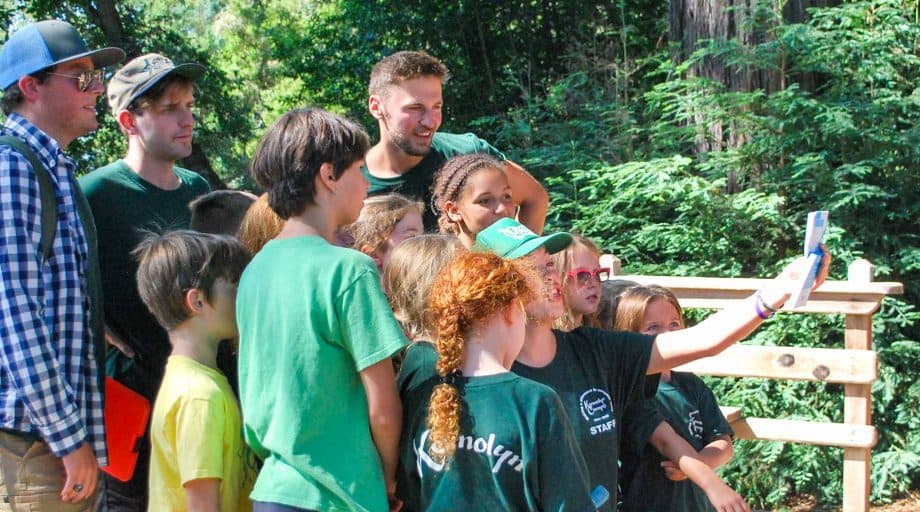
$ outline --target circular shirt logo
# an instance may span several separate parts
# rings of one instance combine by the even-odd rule
[[[580,395],[580,407],[581,413],[587,422],[596,423],[606,422],[613,418],[613,411],[612,402],[610,396],[606,391],[596,388],[591,388]]]

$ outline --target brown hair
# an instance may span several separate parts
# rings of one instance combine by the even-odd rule
[[[276,237],[282,229],[284,222],[270,207],[268,203],[268,194],[264,193],[248,209],[241,223],[239,231],[239,237],[251,254],[255,255],[270,240]]]
[[[168,75],[156,83],[129,103],[124,109],[137,116],[143,115],[143,112],[163,97],[171,88],[175,87],[184,89],[189,88],[194,89],[194,81],[187,77],[173,73]]]
[[[423,212],[423,206],[421,202],[411,200],[401,195],[395,193],[369,197],[364,201],[364,205],[357,221],[343,229],[355,239],[354,248],[370,256],[379,256],[380,251],[398,223],[411,211],[415,211],[421,216]]]
[[[640,285],[637,282],[623,279],[611,279],[601,283],[601,288],[598,308],[596,314],[585,318],[584,325],[600,328],[608,330],[613,330],[617,316],[617,309],[623,293],[629,288]]]
[[[425,234],[407,240],[395,248],[383,266],[382,275],[382,285],[396,318],[401,324],[410,340],[431,339],[434,330],[430,313],[429,302],[432,286],[439,272],[464,249],[458,238],[449,235],[435,234]]]
[[[473,153],[453,157],[446,161],[436,174],[432,188],[432,202],[431,207],[438,216],[438,224],[440,232],[456,235],[460,233],[459,226],[447,216],[444,210],[444,206],[447,201],[456,202],[464,190],[469,179],[472,175],[484,169],[496,169],[504,174],[504,167],[501,161],[485,153]]]
[[[475,325],[502,311],[518,300],[528,302],[534,297],[538,279],[535,271],[526,260],[506,260],[490,253],[465,253],[442,269],[435,281],[430,296],[431,313],[436,329],[435,343],[438,354],[436,370],[445,381],[433,388],[427,421],[431,440],[430,455],[437,460],[444,461],[450,458],[455,451],[459,430],[461,404],[459,391],[452,381],[461,367],[464,351],[465,339]]]
[[[577,246],[584,247],[599,257],[602,253],[599,247],[592,241],[588,238],[581,235],[572,234],[573,241],[562,251],[552,254],[551,258],[559,272],[562,280],[561,287],[564,290],[570,279],[567,273],[572,269],[572,263],[574,251]],[[569,331],[577,327],[574,314],[569,304],[565,301],[563,315],[555,320],[553,327],[558,330]],[[595,315],[584,315],[583,324],[587,317]]]
[[[198,197],[188,204],[191,215],[189,229],[200,232],[238,236],[243,219],[251,205],[256,201],[256,197],[250,193],[237,190],[216,190]]]
[[[444,84],[449,78],[449,72],[444,64],[438,59],[422,51],[399,51],[384,58],[374,65],[371,72],[368,90],[370,95],[376,95],[386,97],[389,87],[414,78],[425,76],[432,76],[437,78]]]
[[[262,136],[250,166],[250,174],[259,186],[268,192],[268,205],[284,220],[301,213],[309,205],[314,203],[315,180],[323,163],[331,163],[333,179],[339,179],[347,168],[363,158],[370,146],[369,138],[364,128],[351,120],[318,108],[294,109],[281,116]]]
[[[680,319],[681,327],[684,328],[684,321],[683,312],[678,300],[672,291],[664,287],[655,285],[629,287],[622,295],[617,309],[614,329],[620,331],[641,332],[647,306],[655,299],[663,299],[670,303],[676,310]]]
[[[233,237],[195,232],[188,230],[176,230],[162,234],[150,233],[145,236],[132,253],[139,261],[136,279],[141,299],[164,329],[171,330],[192,316],[185,303],[185,293],[191,289],[201,290],[207,300],[211,300],[212,288],[216,280],[222,278],[232,283],[238,282],[243,270],[250,260],[250,255],[243,245]]]
[[[18,85],[18,80],[4,90],[0,106],[5,116],[9,116],[13,112],[20,107],[24,99],[22,92]],[[49,79],[51,75],[58,66],[55,65],[30,74],[39,84],[43,84]]]

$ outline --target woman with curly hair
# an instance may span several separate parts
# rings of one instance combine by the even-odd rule
[[[402,398],[407,412],[400,449],[399,495],[408,510],[595,510],[589,490],[586,466],[576,443],[570,423],[559,397],[550,388],[508,372],[524,342],[525,322],[524,304],[538,294],[539,283],[530,264],[505,260],[492,254],[466,253],[441,270],[430,293],[430,311],[436,333],[434,346],[429,349],[438,352],[435,366],[437,377],[409,391]],[[407,358],[405,365],[415,364]]]

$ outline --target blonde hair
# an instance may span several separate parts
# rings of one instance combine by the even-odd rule
[[[369,197],[364,201],[364,205],[357,221],[342,228],[355,239],[354,248],[370,256],[381,256],[380,251],[385,245],[388,238],[398,223],[411,211],[415,211],[421,216],[423,212],[423,203],[414,201],[396,193]]]
[[[621,296],[617,307],[614,330],[622,331],[641,332],[646,310],[649,304],[656,299],[661,299],[670,303],[675,309],[678,314],[681,328],[685,327],[683,312],[676,295],[670,290],[664,287],[656,285],[650,285],[644,286],[640,285],[626,289]]]
[[[562,279],[561,287],[563,291],[564,307],[563,315],[558,318],[554,321],[553,327],[558,330],[565,331],[569,331],[583,324],[587,324],[593,322],[593,318],[589,322],[588,317],[594,317],[594,313],[590,315],[584,314],[582,324],[576,322],[575,314],[572,310],[570,305],[565,298],[565,289],[570,279],[567,273],[572,269],[572,262],[576,247],[583,247],[589,250],[599,258],[602,253],[599,247],[591,240],[581,235],[573,234],[572,236],[573,242],[564,250],[551,255],[551,259],[558,270]]]
[[[245,215],[240,226],[239,237],[253,256],[270,240],[276,237],[281,231],[284,221],[280,216],[271,209],[268,202],[268,194],[264,193],[250,206]]]
[[[396,318],[401,324],[410,340],[431,339],[433,328],[428,305],[431,289],[439,272],[464,249],[459,239],[453,236],[437,234],[425,234],[406,240],[394,249],[385,263],[382,272],[382,285]]]
[[[459,434],[461,403],[459,391],[453,381],[462,363],[466,339],[472,327],[511,306],[517,299],[527,303],[534,297],[538,279],[532,266],[525,260],[506,260],[490,253],[465,253],[446,266],[437,276],[430,295],[431,314],[435,324],[437,334],[435,343],[438,354],[436,369],[444,381],[434,388],[430,399],[427,423],[430,433],[431,444],[429,454],[436,460],[443,462],[450,458],[455,451]]]

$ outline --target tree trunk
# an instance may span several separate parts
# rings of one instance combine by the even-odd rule
[[[207,156],[204,152],[199,143],[193,141],[192,150],[192,154],[181,161],[180,166],[193,170],[203,176],[210,183],[212,190],[226,189],[227,185],[222,180],[213,169]]]
[[[94,2],[87,2],[85,6],[86,11],[90,16],[94,23],[101,29],[109,44],[124,49],[129,60],[139,55],[139,51],[138,46],[134,40],[126,36],[121,18],[113,1],[111,0],[98,0]]]
[[[672,58],[679,62],[686,60],[707,40],[718,42],[734,40],[744,47],[752,47],[770,40],[768,29],[780,19],[785,23],[800,23],[807,20],[807,8],[837,5],[840,0],[788,0],[783,6],[782,13],[773,13],[774,18],[758,20],[751,19],[757,12],[759,0],[669,0],[669,39],[677,44],[672,52]],[[723,84],[727,90],[735,92],[747,92],[759,89],[769,93],[785,89],[787,85],[787,79],[791,79],[807,90],[814,90],[819,79],[811,73],[793,76],[789,76],[783,55],[779,55],[780,60],[773,69],[767,70],[727,66],[722,57],[706,57],[690,69],[690,75],[707,78]],[[699,152],[715,151],[728,147],[737,147],[744,144],[747,137],[730,126],[714,123],[701,128],[697,144]],[[728,192],[737,191],[736,176],[728,175]],[[701,113],[696,116],[698,126],[706,122]]]

